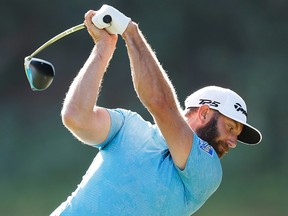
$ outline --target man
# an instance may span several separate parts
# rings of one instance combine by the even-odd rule
[[[95,45],[87,61],[71,85],[64,101],[62,112],[63,123],[81,142],[99,148],[99,152],[87,172],[77,189],[65,202],[54,211],[51,215],[150,215],[180,216],[192,214],[203,205],[206,200],[213,194],[220,184],[222,176],[222,171],[219,159],[232,148],[236,147],[237,140],[250,144],[258,144],[262,138],[260,132],[246,123],[247,111],[245,103],[239,95],[228,89],[212,86],[201,89],[189,96],[185,102],[185,111],[181,110],[175,91],[168,77],[136,24],[117,10],[112,7],[105,5],[98,11],[88,11],[85,16],[85,24],[89,33],[94,41]],[[103,77],[115,49],[118,38],[117,34],[122,35],[128,50],[134,86],[140,100],[152,115],[156,124],[151,124],[143,120],[137,113],[122,109],[107,109],[98,105],[97,101]],[[106,25],[101,22],[102,18],[107,14],[112,16],[112,22]]]

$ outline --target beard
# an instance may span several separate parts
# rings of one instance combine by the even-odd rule
[[[216,139],[219,137],[219,132],[217,126],[217,122],[219,117],[219,113],[215,113],[213,118],[203,127],[196,130],[196,134],[203,140],[213,147],[217,154],[219,158],[222,158],[225,153],[228,149],[228,146],[222,141]]]

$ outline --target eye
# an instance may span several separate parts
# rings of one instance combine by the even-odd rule
[[[231,132],[235,129],[234,128],[231,124],[226,124],[228,131]]]
[[[239,123],[231,122],[233,121],[229,122],[228,121],[224,123],[226,124],[225,125],[227,132],[231,133],[231,134],[239,136],[243,128],[243,125]]]

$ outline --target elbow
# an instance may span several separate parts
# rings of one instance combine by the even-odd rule
[[[147,107],[151,110],[157,110],[163,106],[164,106],[165,102],[162,97],[156,96],[152,96],[154,97],[149,98],[149,101],[148,99],[146,103],[145,103]]]
[[[78,124],[79,126],[79,121],[77,116],[78,116],[75,110],[71,109],[72,108],[63,107],[61,111],[61,116],[62,122],[65,127],[69,129],[72,129],[77,127]]]
[[[68,126],[70,121],[71,123],[71,118],[69,114],[66,110],[64,111],[63,109],[61,112],[61,117],[63,125],[67,127],[67,124]]]
[[[145,104],[150,113],[159,117],[162,116],[165,118],[168,112],[169,113],[173,113],[178,112],[181,110],[180,106],[172,95],[167,94],[165,95],[159,95],[159,94],[151,97],[147,100]]]
[[[158,95],[157,97],[156,95],[150,98],[149,99],[146,103],[146,106],[150,112],[155,113],[155,114],[161,112],[161,110],[164,110],[170,107],[171,106],[167,100],[163,97]]]

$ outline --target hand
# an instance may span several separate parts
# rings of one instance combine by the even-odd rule
[[[118,38],[119,37],[115,34],[110,34],[106,31],[98,28],[94,25],[92,21],[92,18],[97,12],[98,11],[90,10],[85,14],[85,18],[84,23],[87,29],[95,44],[99,43],[101,41],[115,46]]]

